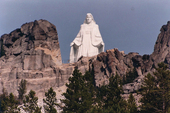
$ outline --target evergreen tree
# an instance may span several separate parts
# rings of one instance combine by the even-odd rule
[[[154,69],[156,69],[156,72],[154,72],[154,76],[153,76],[150,74],[147,75],[144,81],[144,85],[143,85],[141,93],[143,97],[142,96],[141,102],[143,103],[141,107],[141,112],[150,113],[166,113],[168,110],[170,106],[170,76],[170,72],[168,69],[167,71],[168,67],[167,65],[163,63],[159,63],[158,66],[159,67]]]
[[[0,107],[1,108],[0,111],[3,113],[18,113],[19,112],[17,108],[18,106],[18,102],[12,93],[10,93],[9,97],[6,92],[2,92],[4,93],[0,96],[0,104],[1,102]]]
[[[87,110],[86,111],[90,109],[97,104],[98,104],[96,101],[96,91],[94,77],[93,73],[91,73],[88,71],[86,71],[86,72],[83,77],[84,77],[85,84],[82,90],[82,101],[83,109]]]
[[[157,104],[159,104],[157,99],[158,99],[160,95],[159,95],[157,91],[158,91],[157,83],[155,77],[153,76],[149,73],[149,75],[148,73],[144,80],[144,83],[142,87],[141,94],[142,95],[141,102],[143,103],[141,107],[141,112],[152,113],[156,112],[157,110],[158,107],[159,109],[159,105]]]
[[[104,85],[102,86],[97,87],[97,94],[96,101],[98,106],[95,107],[96,110],[98,108],[100,111],[101,107],[102,109],[105,103],[107,90],[107,85]],[[96,109],[96,107],[97,107],[97,108]]]
[[[128,73],[125,73],[127,74],[123,76],[123,84],[125,84],[133,82],[133,80],[139,76],[135,68],[134,67],[132,71],[131,69]]]
[[[107,110],[104,112],[120,113],[126,113],[127,111],[126,112],[127,108],[127,102],[124,100],[123,99],[121,96],[122,92],[123,94],[122,84],[121,80],[118,74],[116,74],[116,75],[109,78],[109,83],[107,87],[106,88],[106,98],[104,108]]]
[[[90,73],[88,72],[86,72],[84,76],[78,71],[80,70],[75,69],[72,75],[74,75],[73,76],[69,78],[69,84],[66,84],[67,88],[67,89],[66,93],[63,93],[63,97],[64,95],[65,99],[61,100],[64,104],[65,106],[63,108],[63,112],[69,112],[84,113],[89,110],[94,102],[93,97],[94,93],[93,91],[94,85],[92,84],[93,82],[93,80]]]
[[[75,69],[73,72],[72,76],[73,74],[73,76],[69,78],[69,84],[66,84],[67,88],[67,89],[66,93],[63,93],[63,96],[66,98],[60,101],[64,103],[63,112],[79,112],[77,113],[81,112],[81,100],[82,102],[81,98],[82,100],[81,96],[81,92],[84,86],[84,82],[82,74],[78,71],[80,70]]]
[[[129,96],[128,103],[128,107],[129,113],[137,113],[137,108],[134,96],[133,97],[132,92]]]
[[[35,92],[31,90],[28,95],[25,95],[25,99],[23,101],[24,104],[23,109],[25,112],[34,113],[41,113],[41,108],[39,108],[37,104],[38,100],[38,97],[35,97],[36,92],[35,94]]]
[[[7,110],[8,109],[7,105],[8,101],[8,94],[5,89],[4,87],[2,90],[3,93],[0,95],[0,111],[3,112]]]
[[[10,113],[18,113],[18,108],[17,110],[18,104],[18,102],[12,93],[11,92],[8,98],[8,102],[9,101],[7,105],[8,105],[8,109],[7,112]]]
[[[24,96],[24,95],[26,92],[26,80],[24,80],[22,79],[20,83],[17,91],[18,91],[18,98],[21,104],[22,104]]]
[[[45,95],[46,99],[43,99],[44,104],[45,102],[44,108],[46,113],[57,113],[57,109],[56,111],[55,106],[57,105],[56,101],[57,102],[56,96],[56,92],[52,90],[54,89],[52,87],[47,91],[49,92],[45,92]]]

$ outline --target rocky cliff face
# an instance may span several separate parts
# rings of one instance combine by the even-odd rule
[[[108,84],[109,80],[109,78],[113,75],[118,74],[122,77],[128,72],[133,70],[135,68],[139,76],[134,81],[134,83],[131,83],[124,85],[124,92],[127,93],[134,92],[134,91],[139,89],[142,83],[143,75],[143,71],[141,66],[137,66],[139,62],[133,59],[137,58],[135,57],[139,57],[142,59],[144,59],[146,55],[142,56],[141,56],[137,53],[135,53],[123,54],[125,53],[117,50],[119,49],[111,49],[113,50],[108,50],[105,52],[99,54],[99,55],[93,57],[87,58],[89,57],[83,57],[78,60],[79,61],[75,63],[75,67],[79,67],[77,68],[83,73],[87,70],[93,70],[94,72],[95,79],[96,83],[97,86],[101,85]]]
[[[20,29],[17,29],[8,34],[3,35],[0,40],[2,42],[0,48],[5,50],[5,55],[0,58],[0,93],[1,93],[3,86],[8,92],[12,92],[17,95],[17,87],[21,79],[25,79],[28,81],[27,86],[28,91],[32,89],[36,91],[37,95],[44,96],[44,92],[51,87],[53,87],[55,91],[58,88],[63,87],[66,82],[71,75],[75,67],[76,67],[83,73],[88,70],[93,70],[95,77],[97,85],[107,84],[109,80],[110,76],[114,75],[117,73],[121,76],[125,75],[129,71],[135,68],[139,76],[131,83],[127,84],[123,86],[125,94],[127,94],[136,90],[140,89],[144,76],[149,72],[153,73],[155,65],[156,67],[158,62],[166,62],[170,67],[170,47],[170,22],[166,23],[168,24],[161,27],[161,32],[159,35],[154,48],[154,52],[150,55],[144,55],[142,56],[137,53],[133,53],[125,54],[117,49],[108,50],[99,54],[99,55],[92,57],[81,57],[77,62],[68,64],[62,64],[57,32],[55,26],[45,20],[39,20],[22,25]]]
[[[14,92],[12,93],[17,94],[17,90],[18,84],[19,83],[21,79],[26,79],[28,81],[27,86],[28,91],[31,89],[37,91],[37,93],[43,92],[50,87],[58,87],[64,85],[68,78],[71,73],[72,72],[62,72],[59,67],[61,67],[62,63],[61,55],[60,50],[57,31],[55,26],[49,22],[45,20],[39,20],[22,25],[21,28],[15,30],[8,34],[3,35],[0,40],[2,45],[0,47],[5,51],[5,55],[3,55],[3,57],[1,52],[0,65],[0,94],[1,92],[3,87],[9,92]]]
[[[143,73],[151,71],[153,71],[153,69],[158,63],[163,62],[167,63],[170,67],[170,21],[168,21],[167,24],[162,26],[160,30],[160,34],[158,36],[157,40],[155,44],[153,53],[150,55],[144,55],[143,57],[139,56],[138,58],[137,55],[134,59],[136,63],[139,66],[137,67],[141,66],[142,70]]]
[[[139,89],[140,89],[143,79],[146,74],[150,72],[151,73],[156,70],[153,68],[156,67],[158,63],[163,62],[167,63],[169,66],[170,67],[170,21],[166,24],[168,25],[163,25],[161,29],[160,28],[161,33],[159,34],[156,42],[155,45],[153,53],[150,55],[144,55],[142,56],[137,53],[132,53],[134,52],[127,54],[123,54],[125,53],[117,50],[119,49],[106,50],[106,52],[104,52],[94,57],[90,58],[82,58],[76,63],[79,68],[82,72],[84,71],[85,67],[84,65],[89,65],[89,67],[92,71],[93,68],[94,72],[97,86],[98,85],[107,84],[111,75],[115,75],[117,73],[121,76],[125,75],[126,73],[134,68],[135,68],[139,76],[131,83],[127,84],[123,86],[124,90],[124,93],[129,94],[127,93],[134,92]],[[86,71],[88,67],[88,66],[86,66]]]
[[[154,47],[154,51],[151,55],[151,57],[153,60],[154,64],[160,62],[160,61],[163,62],[168,63],[166,64],[170,65],[170,20],[169,22],[168,20],[167,25],[163,25],[161,29],[160,28],[161,33],[159,34],[156,42]]]
[[[158,36],[157,40],[155,44],[153,53],[150,55],[145,55],[141,56],[137,55],[132,58],[132,59],[134,62],[134,67],[141,69],[142,75],[143,76],[140,76],[132,83],[125,85],[124,86],[124,91],[127,92],[133,92],[135,88],[136,86],[136,84],[140,84],[144,77],[144,75],[145,75],[149,72],[151,73],[155,71],[154,67],[157,67],[157,64],[161,62],[163,62],[169,65],[170,68],[170,21],[168,21],[167,24],[162,26],[160,30],[160,34]],[[136,87],[137,91],[140,87],[140,85],[139,86],[137,89]]]

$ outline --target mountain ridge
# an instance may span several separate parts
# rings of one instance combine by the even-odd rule
[[[12,33],[2,35],[0,39],[1,43],[0,48],[1,53],[0,64],[0,95],[2,92],[2,88],[6,88],[9,93],[11,92],[17,95],[17,88],[21,79],[25,79],[28,81],[27,86],[28,86],[27,91],[31,90],[35,90],[37,94],[41,97],[43,97],[45,92],[52,86],[56,92],[59,88],[64,86],[68,82],[68,78],[71,76],[73,71],[75,67],[79,69],[82,73],[89,70],[93,70],[95,78],[96,85],[100,85],[107,84],[111,76],[117,73],[121,76],[125,75],[128,71],[135,69],[139,76],[131,83],[123,85],[125,95],[140,89],[143,79],[146,74],[150,72],[151,73],[155,71],[154,67],[156,67],[158,63],[163,62],[167,63],[170,67],[170,39],[170,21],[168,21],[166,25],[163,25],[158,36],[157,40],[155,44],[153,53],[149,55],[144,55],[142,56],[135,52],[133,52],[126,54],[116,48],[103,52],[95,56],[91,57],[81,57],[77,62],[73,63],[66,64],[62,64],[62,60],[60,50],[58,38],[58,34],[55,26],[46,20],[40,20],[23,24],[21,27],[11,32]],[[5,52],[2,57],[2,48]]]

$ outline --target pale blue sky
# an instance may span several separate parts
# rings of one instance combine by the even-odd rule
[[[7,33],[9,33],[15,29],[20,28],[22,24],[30,22],[36,20],[43,19],[47,20],[56,26],[59,36],[59,40],[61,51],[62,58],[65,63],[69,58],[70,46],[69,46],[77,34],[80,28],[80,25],[83,23],[87,13],[92,13],[96,22],[99,26],[99,28],[105,44],[105,50],[117,48],[121,51],[125,51],[126,54],[130,52],[137,52],[141,55],[146,54],[151,54],[153,51],[155,42],[160,31],[161,26],[167,23],[170,19],[170,0],[0,0],[0,35]]]

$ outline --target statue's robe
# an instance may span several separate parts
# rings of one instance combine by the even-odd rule
[[[99,29],[98,25],[94,23],[90,23],[92,24],[82,24],[79,32],[76,37],[73,41],[74,42],[71,42],[75,44],[71,45],[70,56],[70,63],[75,62],[82,56],[89,57],[96,55],[104,51],[104,45]]]

